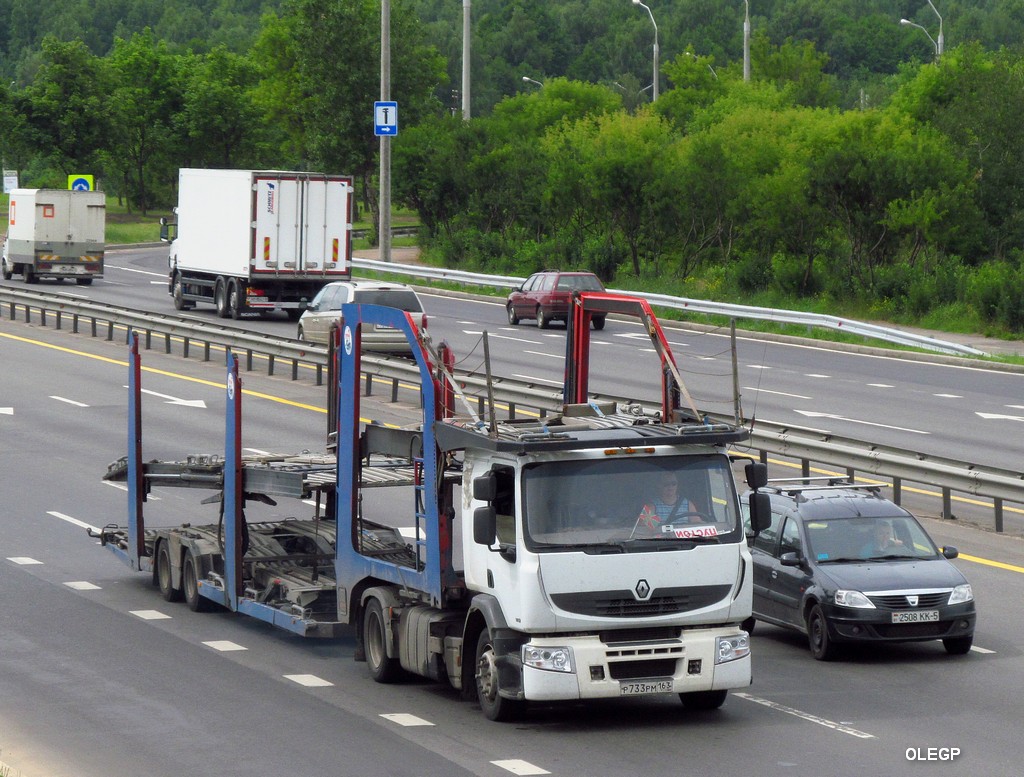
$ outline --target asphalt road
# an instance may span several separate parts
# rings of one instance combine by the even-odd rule
[[[974,584],[980,615],[974,651],[963,657],[947,656],[939,643],[856,651],[837,663],[814,662],[799,636],[761,625],[753,638],[755,684],[714,713],[686,714],[674,697],[536,708],[527,719],[514,725],[493,724],[446,686],[416,681],[383,687],[370,681],[364,665],[352,661],[353,637],[309,642],[226,612],[192,613],[183,605],[165,603],[144,574],[131,572],[84,533],[83,525],[125,523],[125,493],[100,479],[108,463],[125,452],[126,354],[124,346],[5,320],[0,320],[0,464],[3,468],[3,530],[0,540],[0,758],[28,777],[116,777],[131,775],[459,775],[558,774],[580,776],[711,774],[806,775],[919,775],[929,771],[1014,777],[1020,773],[1016,724],[1024,710],[1018,691],[1024,684],[1019,611],[1024,550],[1019,541],[947,522],[925,521],[939,543],[958,545],[963,555],[956,563]],[[146,353],[144,439],[147,459],[222,449],[223,367]],[[317,449],[324,438],[323,388],[253,373],[243,376],[246,448],[269,450]],[[156,492],[147,513],[168,521],[211,521],[212,507],[198,504],[204,492]],[[397,420],[402,407],[363,405],[364,414]],[[281,504],[274,515],[309,508]]]

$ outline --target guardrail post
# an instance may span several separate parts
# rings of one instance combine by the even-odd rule
[[[902,487],[902,479],[898,477],[893,477],[892,487],[893,495],[892,501],[897,505],[901,505]]]
[[[152,332],[151,330],[147,328],[145,334],[145,344],[144,346],[145,350],[150,350],[151,346]]]
[[[183,357],[187,359],[189,355],[190,338],[186,335],[183,339]]]
[[[252,349],[246,349],[246,371],[252,371],[253,367],[253,353]],[[272,374],[272,364],[271,366],[269,374]]]
[[[203,361],[210,362],[210,356],[211,344],[208,340],[203,343],[204,347],[203,351],[204,353],[203,357]]]
[[[45,308],[40,308],[40,320],[41,326],[46,327],[47,325],[46,318],[46,312],[47,312]]]
[[[171,354],[171,337],[170,333],[165,333],[164,337],[165,339],[165,354]]]
[[[62,330],[62,313],[58,309],[55,313],[56,322],[55,320],[55,330]]]
[[[953,520],[955,517],[952,512],[951,501],[951,491],[950,487],[944,486],[942,488],[942,518],[945,520]]]
[[[298,378],[298,368],[299,366],[298,359],[292,359],[291,362],[292,366],[291,375],[291,379],[295,382]]]
[[[850,483],[854,483],[856,477],[854,468],[848,466],[847,471],[847,478]]]
[[[515,420],[515,415],[516,407],[514,402],[507,402],[508,412],[508,420]]]
[[[373,377],[370,373],[366,373],[365,378],[365,396],[372,396],[372,389]]]
[[[810,463],[808,459],[801,459],[801,468],[802,478],[806,479],[810,477]]]
[[[995,530],[998,534],[1004,532],[1003,517],[1003,498],[994,498],[993,503],[994,510]]]
[[[72,333],[78,334],[79,330],[79,316],[76,312],[72,317]]]
[[[272,355],[268,355],[268,376],[273,376],[274,372],[275,359],[274,355],[270,354]]]
[[[107,324],[107,338],[106,336],[107,341],[113,341],[114,335],[114,325],[113,321],[108,321]]]
[[[395,404],[398,400],[399,386],[399,379],[395,378],[392,381],[391,398],[391,402]]]
[[[323,381],[323,365],[317,364],[316,367],[316,385],[318,386],[322,385]]]

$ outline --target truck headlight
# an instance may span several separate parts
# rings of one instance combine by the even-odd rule
[[[718,637],[716,640],[716,655],[715,664],[722,664],[749,656],[750,651],[749,642],[749,635],[745,634],[726,637]]]
[[[537,669],[570,673],[574,672],[572,650],[568,647],[540,647],[525,645],[522,649],[522,660],[524,665]]]
[[[853,608],[874,609],[874,604],[862,592],[851,590],[840,589],[836,591],[834,598],[835,604]]]
[[[973,601],[973,592],[970,584],[961,584],[954,588],[948,600],[949,605]]]

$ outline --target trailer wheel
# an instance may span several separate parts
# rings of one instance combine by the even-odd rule
[[[218,278],[215,285],[214,299],[217,315],[221,318],[227,318],[229,314],[226,285],[223,278]]]
[[[491,720],[501,722],[513,720],[521,714],[525,708],[525,702],[502,697],[499,692],[500,688],[499,675],[491,638],[486,627],[479,635],[476,652],[475,675],[478,701],[485,716]]]
[[[363,615],[363,640],[367,663],[371,677],[378,683],[389,683],[395,681],[401,674],[400,662],[387,654],[387,633],[382,606],[379,600],[374,597],[367,601]]]
[[[182,571],[184,597],[189,609],[195,612],[204,612],[211,610],[211,601],[200,595],[198,588],[198,582],[195,558],[191,552],[186,552]]]
[[[161,542],[158,549],[156,563],[156,575],[162,598],[169,602],[181,601],[183,595],[180,587],[176,588],[173,584],[172,567],[168,542]]]

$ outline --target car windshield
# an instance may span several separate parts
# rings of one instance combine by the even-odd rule
[[[739,542],[743,538],[729,461],[722,455],[661,456],[656,458],[621,457],[538,463],[525,468],[522,479],[526,546],[538,552],[581,549],[591,552],[628,552],[636,550],[667,550],[692,547],[696,543]]]
[[[907,558],[931,558],[938,555],[938,549],[920,524],[911,515],[898,515],[889,517],[821,519],[807,521],[805,525],[810,557],[820,562],[874,561]]]
[[[414,291],[403,289],[361,289],[356,292],[354,302],[361,304],[371,304],[391,307],[410,312],[422,312],[422,307],[420,301]]]

